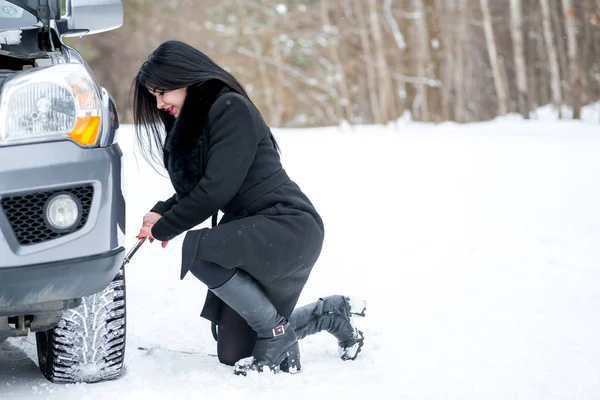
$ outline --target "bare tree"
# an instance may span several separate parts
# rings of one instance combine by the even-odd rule
[[[338,50],[339,42],[339,35],[335,34],[334,43],[329,43],[328,46],[329,47],[331,56],[335,66],[335,74],[334,79],[338,81],[339,90],[341,95],[341,99],[340,103],[345,111],[346,120],[350,123],[354,123],[354,118],[351,99],[348,85],[345,73]],[[321,18],[324,25],[324,29],[336,30],[329,17],[330,0],[321,0]]]
[[[274,97],[274,89],[271,87],[268,68],[267,64],[263,58],[257,58],[256,62],[259,74],[261,86],[263,86],[265,103],[271,123],[277,124],[281,122],[276,117],[277,113],[275,100]],[[264,53],[263,44],[256,35],[248,35],[252,48],[256,54],[260,54]],[[242,0],[237,0],[236,4],[239,8],[239,16],[242,21],[248,21],[250,17],[249,16],[248,9],[242,6]]]
[[[272,123],[276,126],[281,126],[284,122],[284,116],[288,108],[294,108],[288,105],[283,94],[286,80],[283,68],[282,67],[283,63],[281,59],[281,45],[278,37],[274,37],[272,40],[272,52],[274,64],[275,74],[274,82],[267,86],[267,88],[272,88],[273,92],[272,99],[274,101],[273,110],[274,114],[272,118]]]
[[[557,52],[559,64],[559,71],[561,78],[561,90],[563,93],[567,89],[568,81],[568,62],[567,57],[565,28],[562,17],[560,4],[556,4],[556,2],[560,3],[561,0],[550,0],[550,5],[551,25],[553,29],[553,40],[554,40]]]
[[[394,11],[394,5],[398,9],[397,3],[403,4],[400,2],[394,2],[394,0],[383,0],[383,14],[395,41],[397,50],[392,53],[398,62],[392,63],[395,67],[394,72],[396,74],[405,74],[404,59],[406,52],[406,42],[398,24]],[[399,115],[404,111],[406,99],[406,84],[403,80],[398,80],[397,85],[397,91],[399,107],[395,110]]]
[[[415,0],[415,8],[418,36],[419,50],[420,58],[417,59],[417,75],[420,77],[428,78],[431,61],[430,42],[424,5],[423,0]],[[417,100],[414,102],[419,106],[414,111],[417,117],[421,120],[427,121],[430,120],[428,106],[427,85],[419,85],[417,88]]]
[[[207,54],[241,81],[270,124],[277,127],[316,126],[348,120],[353,123],[385,123],[397,118],[408,106],[415,120],[469,122],[488,119],[517,107],[525,119],[540,106],[551,103],[557,106],[571,105],[574,118],[580,118],[583,107],[600,99],[600,0],[511,0],[507,2],[460,0],[316,0],[301,2],[274,0],[247,1],[235,0],[206,1],[200,8],[195,0],[175,0],[167,2],[149,2],[145,0],[129,0],[124,3],[126,21],[121,28],[103,35],[66,39],[83,52],[95,74],[107,87],[115,99],[123,123],[131,122],[129,111],[129,88],[139,66],[158,44],[169,39],[183,40]]]
[[[370,26],[375,48],[376,60],[376,69],[378,77],[379,90],[379,100],[380,114],[378,120],[382,123],[386,123],[394,118],[391,110],[393,103],[393,91],[391,87],[391,75],[390,77],[388,62],[385,56],[385,45],[383,39],[383,35],[380,22],[380,18],[377,6],[377,0],[368,0],[368,13],[370,22]]]
[[[354,11],[358,25],[361,47],[361,58],[365,65],[366,71],[366,76],[371,112],[373,116],[374,122],[382,123],[378,91],[377,90],[377,73],[374,62],[372,62],[373,55],[373,51],[371,47],[371,42],[369,38],[369,28],[364,16],[362,2],[358,1],[353,1],[355,11]]]
[[[566,28],[568,49],[570,84],[570,91],[571,105],[573,109],[573,119],[580,119],[581,109],[581,83],[579,69],[579,65],[578,50],[576,38],[576,26],[575,11],[572,4],[572,0],[561,0],[562,8],[566,23]]]
[[[557,108],[559,116],[562,118],[562,99],[561,84],[559,64],[556,47],[553,40],[551,22],[549,0],[540,0],[540,4],[542,13],[542,20],[544,37],[549,56],[550,66],[552,96],[554,104]]]
[[[466,58],[464,49],[467,42],[469,28],[468,13],[468,0],[459,0],[457,9],[460,16],[458,37],[455,43],[455,50],[456,58],[454,62],[453,87],[455,95],[455,117],[458,122],[467,122],[468,118],[467,105],[466,86],[464,83],[466,79],[466,69],[471,65],[471,61],[467,56]]]
[[[511,20],[511,34],[513,45],[513,51],[515,66],[515,71],[517,80],[518,100],[518,106],[519,112],[524,118],[528,118],[529,114],[527,75],[526,62],[524,48],[524,44],[522,20],[522,11],[521,0],[510,0]]]
[[[433,6],[436,11],[439,32],[438,36],[440,51],[433,53],[437,56],[439,65],[436,69],[438,70],[438,75],[441,81],[440,90],[440,95],[441,105],[440,116],[442,120],[455,120],[452,105],[456,99],[451,95],[453,88],[453,73],[455,56],[453,52],[457,34],[447,34],[450,25],[448,15],[456,9],[455,0],[434,0]]]
[[[508,96],[506,92],[506,85],[502,77],[499,64],[498,53],[496,47],[491,17],[488,0],[480,0],[480,3],[483,16],[483,23],[484,29],[488,52],[492,70],[496,92],[498,99],[498,107],[501,115],[508,113]]]

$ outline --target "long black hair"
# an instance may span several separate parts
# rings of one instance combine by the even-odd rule
[[[155,163],[163,165],[163,154],[164,136],[171,128],[176,120],[166,110],[156,108],[156,100],[154,96],[148,89],[159,92],[199,86],[211,80],[219,80],[233,91],[243,96],[252,103],[242,84],[231,74],[217,64],[201,51],[181,41],[170,40],[163,43],[156,48],[142,65],[132,84],[132,110],[138,145],[144,157],[150,164]],[[275,149],[280,150],[275,139],[271,136]]]

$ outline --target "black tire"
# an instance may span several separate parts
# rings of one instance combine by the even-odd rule
[[[54,383],[93,383],[116,379],[123,375],[126,338],[126,290],[124,269],[122,268],[108,287],[100,293],[83,298],[80,306],[74,309],[65,311],[57,326],[51,330],[36,333],[37,350],[40,370],[47,379]]]

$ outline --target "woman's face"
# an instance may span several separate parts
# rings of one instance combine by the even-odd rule
[[[166,110],[168,112],[176,118],[177,118],[180,112],[186,97],[186,88],[182,88],[174,90],[170,91],[156,91],[149,89],[150,93],[151,93],[156,97],[157,101],[157,108]]]

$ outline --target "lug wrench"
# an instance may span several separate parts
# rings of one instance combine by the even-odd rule
[[[145,241],[148,238],[140,238],[132,248],[126,255],[123,262],[123,266],[124,266],[129,263],[129,262],[133,256]]]

